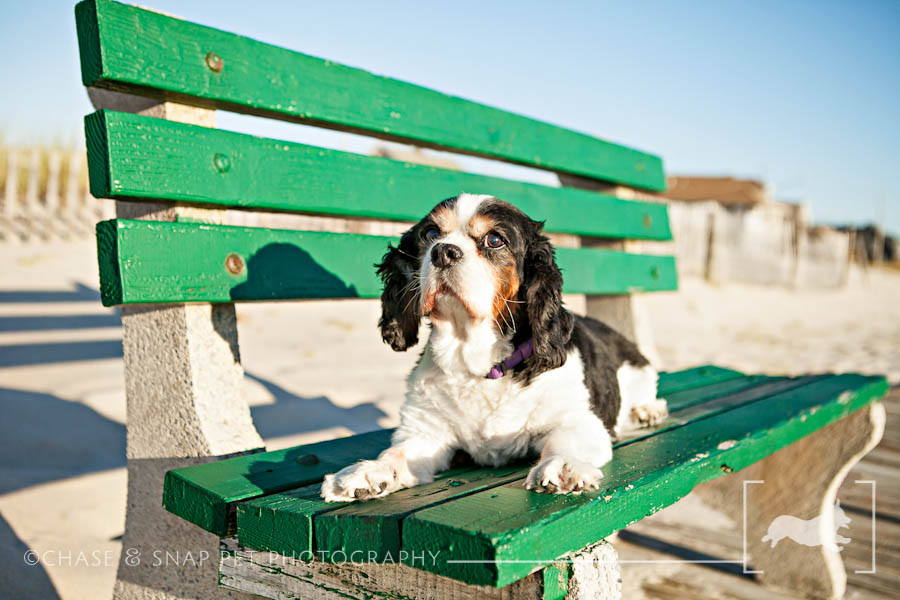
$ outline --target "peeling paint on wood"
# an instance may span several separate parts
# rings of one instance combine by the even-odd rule
[[[496,159],[554,171],[562,171],[656,191],[666,189],[662,161],[656,156],[560,127],[407,83],[128,5],[102,0],[86,0],[75,7],[84,86],[105,88],[182,103],[304,123],[386,139]],[[218,73],[208,66],[207,57],[212,48],[220,58],[223,66]]]
[[[692,419],[617,445],[612,462],[604,468],[604,489],[578,496],[555,496],[529,492],[521,485],[529,465],[509,467],[506,471],[471,468],[448,473],[434,483],[398,493],[381,500],[351,505],[323,503],[315,485],[291,491],[282,477],[279,493],[240,505],[238,529],[242,545],[297,556],[304,552],[346,552],[374,550],[380,556],[390,552],[392,557],[434,555],[439,559],[414,566],[472,584],[503,586],[677,501],[701,482],[740,469],[871,402],[888,389],[884,378],[852,375],[781,378],[735,376],[720,382],[722,375],[736,373],[705,366],[686,373],[661,374],[660,392],[685,401],[685,405],[672,413],[693,411]],[[238,475],[232,482],[249,497],[273,493],[258,486],[254,492],[240,482],[240,470],[225,466],[225,470]],[[709,393],[731,380],[730,396],[708,398]],[[298,457],[312,451],[306,446],[293,450]],[[205,481],[215,486],[216,477],[202,472]],[[348,455],[346,461],[330,460],[342,467],[355,459]],[[693,390],[683,389],[689,379],[697,387]],[[703,415],[705,402],[714,410]],[[463,486],[449,485],[454,481],[463,481]],[[698,405],[689,401],[707,398]],[[265,458],[266,454],[241,459]]]
[[[314,298],[371,298],[381,296],[382,284],[373,266],[382,256],[394,238],[370,235],[299,231],[203,224],[142,221],[118,219],[99,223],[97,229],[102,301],[107,306],[136,303],[202,302],[225,302]],[[648,291],[677,289],[677,276],[673,257],[630,254],[615,251],[584,248],[558,248],[556,261],[565,273],[564,293],[621,294],[636,286]],[[236,257],[246,266],[238,272],[231,272],[227,264]]]
[[[334,504],[324,508],[312,501],[318,497],[302,487],[320,483],[323,476],[357,460],[372,458],[387,447],[393,430],[389,429],[271,452],[257,454],[171,471],[167,474],[164,504],[168,510],[205,529],[221,536],[234,531],[234,507],[237,502],[274,494],[270,501],[249,504],[243,515],[247,520],[282,518],[263,514],[279,510],[294,513],[284,518],[300,533],[285,540],[282,548],[287,552],[305,552],[313,540],[304,523],[296,519],[310,519],[318,512],[341,507]],[[698,392],[715,384],[726,374],[736,377],[743,377],[740,373],[708,365],[674,373],[661,373],[659,381],[660,394],[666,395],[672,390],[683,390],[692,384]],[[281,541],[265,533],[255,536],[247,525],[241,542],[254,549],[273,550]]]
[[[253,209],[274,210],[418,222],[439,200],[467,192],[491,194],[515,204],[533,219],[546,221],[547,231],[599,237],[664,240],[671,239],[666,204],[630,201],[586,190],[550,187],[402,162],[173,122],[144,116],[101,110],[84,118],[93,196],[129,200],[147,198]]]

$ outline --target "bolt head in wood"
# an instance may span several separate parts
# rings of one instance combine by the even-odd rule
[[[224,66],[224,61],[217,53],[213,52],[209,52],[205,58],[206,63],[209,69],[217,73],[221,72]]]
[[[214,157],[214,166],[220,173],[224,173],[230,170],[231,164],[230,159],[225,154],[217,153]]]
[[[228,272],[235,275],[239,274],[243,271],[244,267],[244,261],[238,254],[232,253],[226,257],[225,264],[226,268]]]
[[[306,466],[311,466],[315,465],[319,463],[318,457],[314,454],[305,454],[297,457],[296,462],[301,465]]]

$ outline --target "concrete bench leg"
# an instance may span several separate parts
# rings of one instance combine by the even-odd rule
[[[762,583],[800,593],[807,597],[820,598],[841,598],[846,590],[846,572],[838,550],[830,543],[823,545],[818,541],[835,539],[835,504],[837,490],[852,467],[879,442],[884,431],[885,411],[882,404],[876,402],[786,447],[734,475],[717,479],[698,486],[695,490],[706,503],[727,514],[739,525],[744,521],[744,487],[746,487],[746,535],[749,570],[762,571],[756,575]],[[783,514],[806,520],[818,519],[814,535],[816,545],[803,545],[785,537],[773,548],[769,539],[764,541],[774,520]],[[776,530],[783,528],[776,524]]]
[[[320,561],[304,561],[274,553],[239,548],[234,539],[226,539],[221,542],[220,583],[227,588],[278,600],[301,598],[308,600],[335,600],[385,598],[400,598],[438,600],[449,598],[461,600],[489,599],[518,600],[619,600],[621,596],[621,578],[616,550],[609,544],[602,541],[572,556],[570,560],[553,564],[503,588],[471,585],[403,564],[385,563],[352,563],[332,564]],[[427,553],[422,560],[431,560]]]
[[[656,348],[649,321],[639,293],[625,295],[592,295],[585,298],[585,314],[605,323],[636,344],[645,357],[659,369],[661,365],[661,359]],[[645,200],[658,203],[660,198],[646,194],[634,189],[564,173],[558,173],[558,179],[563,186],[590,190],[628,200]],[[580,246],[628,252],[641,252],[641,242],[615,239],[580,237]]]
[[[618,600],[622,598],[622,591],[621,572],[617,553],[613,546],[604,540],[574,555],[569,573],[569,578],[565,600]]]
[[[245,597],[217,587],[218,538],[165,511],[162,507],[164,473],[169,469],[202,463],[260,448],[264,445],[254,426],[242,390],[243,369],[240,362],[234,304],[175,304],[123,306],[122,317],[127,409],[128,503],[122,553],[113,597],[120,599]],[[213,126],[215,112],[90,89],[91,98],[97,108],[105,108]],[[190,210],[191,217],[216,222],[218,211],[159,204],[117,202],[117,213],[119,217],[171,221],[182,211]]]

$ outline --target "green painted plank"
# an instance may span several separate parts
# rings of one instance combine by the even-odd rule
[[[713,365],[704,365],[670,373],[660,372],[659,395],[663,396],[702,385],[707,385],[721,381],[742,377],[744,375],[738,371]],[[664,391],[662,383],[665,379],[666,386]]]
[[[317,213],[371,218],[419,221],[440,200],[465,192],[491,194],[514,204],[535,219],[545,221],[548,231],[600,237],[671,240],[666,204],[637,202],[574,188],[556,188],[361,155],[213,129],[125,113],[99,111],[84,118],[92,192],[95,197],[129,199],[148,198],[246,208]]]
[[[292,556],[307,556],[313,554],[320,560],[364,562],[400,560],[400,525],[402,518],[417,510],[464,495],[499,485],[521,478],[522,462],[495,469],[464,467],[442,473],[431,483],[398,491],[385,498],[350,504],[324,502],[319,496],[320,485],[313,485],[240,503],[237,507],[237,534],[240,545],[256,550],[271,551]]]
[[[753,376],[747,380],[731,380],[696,390],[696,396],[669,406],[670,413],[664,422],[654,427],[644,428],[631,432],[614,447],[627,445],[651,436],[657,435],[700,419],[709,418],[739,406],[765,398],[792,389],[811,384],[830,375],[815,375],[792,378],[782,378]],[[708,388],[720,388],[721,394],[712,394]],[[734,388],[730,393],[724,391],[729,385]]]
[[[424,88],[132,6],[101,0],[86,0],[75,7],[83,81],[86,86],[100,87],[203,106],[303,123],[522,164],[555,171],[563,171],[657,191],[666,188],[661,158],[536,120]],[[209,52],[222,59],[220,71],[210,67]]]
[[[313,527],[313,515],[335,509],[338,504],[325,502],[320,496],[321,484],[316,484],[241,502],[236,505],[236,532],[239,544],[243,547],[260,551],[273,552],[301,560],[325,559],[315,554]]]
[[[521,478],[522,462],[493,469],[465,468],[442,474],[434,482],[395,492],[388,497],[365,502],[348,504],[334,510],[316,515],[314,521],[316,552],[325,552],[327,557],[352,556],[360,555],[371,561],[398,560],[401,547],[401,520],[415,511]]]
[[[234,531],[233,507],[236,502],[321,481],[325,474],[331,473],[358,459],[374,458],[389,445],[392,430],[381,430],[272,452],[248,455],[206,464],[176,469],[166,473],[163,504],[167,510],[219,536],[226,536]]]
[[[675,258],[671,256],[666,256],[631,254],[614,251],[589,248],[556,248],[556,261],[563,275],[563,293],[595,295],[612,294],[627,294],[644,292],[676,290],[678,286]]]
[[[707,418],[734,407],[796,388],[802,387],[831,376],[830,374],[793,377],[775,377],[753,376],[748,378],[747,385],[743,386],[734,385],[734,381],[724,382],[710,387],[720,388],[718,393],[708,390],[689,401],[678,402],[671,411],[672,422],[663,423],[663,427],[671,427],[675,422],[688,423],[701,418]],[[734,386],[732,391],[725,391],[730,384]]]
[[[542,600],[564,600],[568,592],[569,568],[569,563],[563,562],[551,564],[545,567],[542,572],[543,588],[543,593]]]
[[[417,512],[403,521],[403,548],[411,553],[426,549],[441,553],[441,559],[423,566],[428,570],[474,584],[502,586],[514,581],[570,551],[574,551],[677,501],[701,482],[744,468],[794,441],[829,424],[883,395],[889,388],[884,378],[841,374],[766,399],[764,409],[757,401],[618,449],[604,471],[603,490],[577,496],[548,495],[525,491],[520,480]]]
[[[302,486],[319,483],[324,475],[359,460],[373,457],[388,446],[392,429],[388,429],[325,442],[224,460],[171,471],[166,475],[164,505],[171,512],[209,531],[222,535],[234,528],[228,522],[238,501],[268,496],[268,500],[238,504],[238,519],[241,509],[258,510],[259,514],[244,513],[247,520],[254,519],[263,524],[251,531],[250,525],[245,528],[241,540],[248,547],[271,551],[277,546],[287,553],[299,553],[312,547],[311,529],[308,525],[313,515],[335,505],[323,506],[316,493]],[[698,369],[660,374],[659,387],[661,394],[677,387],[682,389],[688,380],[697,387],[716,380],[725,370],[707,366]],[[299,533],[278,538],[269,533],[269,522],[279,522],[279,531]],[[315,456],[315,462],[311,463],[310,455]]]
[[[658,396],[668,398],[673,394],[681,391],[709,386],[730,379],[752,377],[759,376],[746,376],[741,372],[712,365],[704,365],[673,372],[660,372],[658,376]]]
[[[660,374],[660,380],[658,384],[658,396],[666,398],[669,412],[671,414],[716,398],[733,394],[740,391],[757,386],[761,383],[777,379],[786,379],[763,375],[748,375],[721,380],[718,374],[711,374],[705,379],[692,380],[699,385],[688,389],[681,388],[674,392],[668,391],[668,387],[664,388],[663,383],[664,374]]]
[[[241,504],[238,508],[238,538],[242,545],[253,549],[277,552],[294,556],[300,553],[323,552],[326,557],[339,556],[341,560],[352,554],[379,561],[391,556],[396,560],[401,551],[401,520],[413,512],[465,495],[496,487],[525,477],[533,461],[524,462],[497,469],[472,467],[442,474],[434,483],[399,491],[383,499],[346,505],[325,503],[307,488]],[[741,382],[743,386],[722,387],[720,382],[673,394],[678,403],[669,420],[658,428],[642,431],[641,438],[659,434],[669,429],[683,425],[691,419],[704,417],[721,412],[735,406],[814,381],[816,377],[790,379],[749,376],[727,382]],[[665,390],[669,379],[678,380],[670,374],[662,376],[660,389]],[[722,374],[711,368],[705,377],[715,381]],[[693,381],[701,385],[704,380],[695,373]],[[635,440],[630,439],[615,445],[616,449]],[[690,392],[696,392],[689,403],[685,400]],[[313,538],[308,539],[308,531],[314,531]],[[706,394],[706,404],[698,404]],[[721,394],[717,397],[711,394],[713,390]]]
[[[107,306],[134,303],[191,302],[219,302],[311,298],[380,297],[382,286],[373,266],[396,239],[380,236],[298,231],[188,223],[175,223],[116,219],[99,223],[97,229],[102,301]],[[677,289],[677,277],[673,257],[628,254],[609,250],[560,248],[556,257],[564,275],[564,291],[571,293],[610,294]],[[237,273],[229,272],[226,262],[236,269]]]

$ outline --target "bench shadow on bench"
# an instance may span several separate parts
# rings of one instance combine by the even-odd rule
[[[231,287],[230,296],[233,300],[255,299],[294,297],[317,298],[358,298],[359,294],[352,283],[348,285],[339,277],[321,266],[310,253],[295,245],[284,243],[273,243],[264,246],[246,262],[246,281]]]

